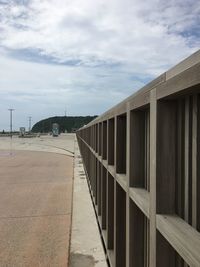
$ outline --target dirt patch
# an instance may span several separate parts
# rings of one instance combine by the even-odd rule
[[[68,266],[73,267],[94,267],[96,262],[93,257],[94,256],[88,255],[87,255],[76,253],[71,253],[70,258],[70,265]]]

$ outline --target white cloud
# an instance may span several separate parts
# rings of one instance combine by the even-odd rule
[[[42,116],[53,115],[55,111],[63,110],[66,103],[70,106],[73,114],[95,114],[103,111],[141,86],[148,80],[161,73],[199,48],[200,40],[199,36],[200,14],[200,2],[195,0],[144,1],[134,0],[75,0],[71,1],[61,0],[12,0],[8,1],[0,1],[0,52],[0,95],[7,106],[9,101],[18,107],[24,106],[38,118]],[[43,110],[50,108],[48,112]],[[58,65],[62,63],[67,66]]]
[[[63,66],[42,64],[16,60],[1,56],[0,59],[0,97],[1,101],[0,110],[0,129],[9,129],[9,119],[7,109],[11,107],[15,108],[15,127],[17,128],[25,123],[29,115],[32,115],[34,122],[45,117],[64,114],[65,105],[67,106],[68,114],[75,115],[83,115],[98,114],[109,108],[111,105],[115,104],[131,93],[133,88],[128,75],[121,73],[116,74],[117,69],[105,68],[87,68],[83,66],[76,67],[72,66]],[[144,84],[137,79],[135,86],[138,88]],[[122,89],[122,82],[124,91]]]
[[[142,3],[138,0],[98,0],[94,1],[90,0],[83,1],[79,0],[70,1],[60,0],[31,0],[28,5],[11,4],[5,5],[2,9],[3,19],[2,26],[4,33],[1,41],[2,45],[12,49],[32,48],[40,50],[42,54],[48,55],[56,58],[57,62],[64,62],[70,60],[80,60],[82,64],[89,65],[97,64],[100,62],[116,62],[130,64],[136,69],[148,72],[150,68],[157,64],[162,70],[162,64],[165,62],[170,65],[174,58],[178,60],[196,49],[196,45],[188,44],[190,37],[187,38],[178,33],[188,30],[197,22],[200,11],[200,6],[199,1],[167,1],[169,2],[153,0]],[[145,60],[146,62],[146,69],[141,68],[140,63]],[[177,47],[179,51],[177,54]]]

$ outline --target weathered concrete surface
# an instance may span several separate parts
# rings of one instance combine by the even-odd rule
[[[72,227],[71,243],[70,254],[70,267],[106,267],[107,265],[103,248],[100,237],[95,215],[90,196],[89,191],[80,153],[77,142],[75,139],[75,156],[74,181],[73,204]]]
[[[32,138],[18,138],[17,136],[13,136],[12,141],[10,137],[0,137],[0,150],[18,150],[39,151],[48,152],[73,156],[74,146],[74,142],[75,134],[62,134],[58,137],[53,137],[49,135],[45,136],[38,137]]]
[[[193,54],[189,57],[185,59],[170,69],[166,72],[166,78],[167,80],[170,79],[191,67],[200,62],[200,50],[199,50]]]
[[[4,266],[9,267],[40,266],[44,267],[49,266],[67,266],[68,262],[68,255],[71,219],[72,180],[73,176],[73,158],[68,156],[49,153],[21,151],[16,151],[10,156],[8,151],[0,151],[0,249],[0,266]]]
[[[86,267],[91,267],[95,266],[95,262],[96,263],[93,257],[94,256],[88,255],[87,255],[76,253],[71,253],[70,258],[70,266],[73,267],[79,267],[77,266]]]
[[[11,147],[10,138],[0,137],[0,266],[13,267],[41,267],[68,266],[70,235],[72,196],[73,158],[75,134],[64,134],[56,138],[49,136],[43,136],[39,138],[24,139],[13,137]],[[107,266],[89,192],[84,170],[77,143],[76,141],[75,176],[73,206],[73,220],[71,244],[71,267],[102,267]]]

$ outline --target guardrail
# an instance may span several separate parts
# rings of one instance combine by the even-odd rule
[[[200,50],[147,85],[143,88],[78,131],[77,136],[91,191],[92,198],[95,205],[108,259],[112,267],[142,267],[146,266],[155,267],[165,267],[200,266],[200,146]]]

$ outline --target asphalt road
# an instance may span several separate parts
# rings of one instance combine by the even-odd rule
[[[72,206],[73,157],[74,135],[65,135],[55,139],[50,136],[32,140],[13,139],[12,144],[12,152],[9,139],[0,138],[0,240],[0,267],[24,267],[28,266],[32,267],[43,266],[41,267],[68,266],[68,261]]]

